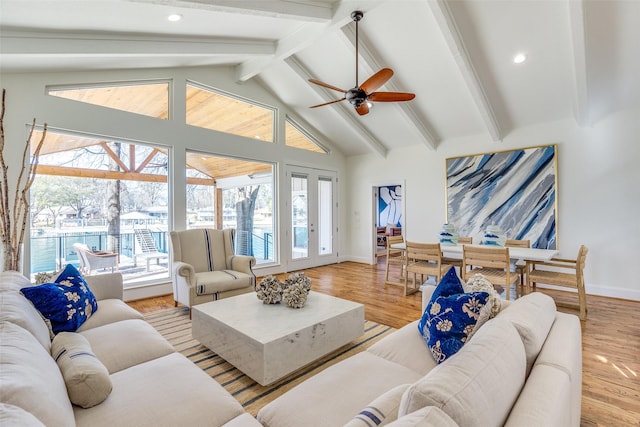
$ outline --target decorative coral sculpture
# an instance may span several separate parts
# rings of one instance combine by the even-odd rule
[[[283,293],[282,298],[287,305],[292,308],[302,308],[306,303],[307,297],[309,291],[306,289],[304,284],[299,282],[294,282],[284,289]]]
[[[292,308],[301,308],[305,305],[311,286],[311,280],[303,273],[297,272],[289,275],[289,277],[285,280],[283,294],[282,298],[287,305]]]
[[[282,300],[283,286],[282,282],[277,278],[271,275],[267,275],[257,286],[256,289],[256,293],[259,300],[263,301],[264,304],[274,304],[278,303]]]
[[[300,284],[308,292],[311,288],[311,279],[307,277],[304,273],[300,272],[295,272],[290,274],[288,278],[285,280],[284,287],[285,289],[294,284]]]

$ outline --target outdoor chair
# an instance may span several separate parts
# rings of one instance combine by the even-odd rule
[[[195,305],[253,291],[255,290],[256,278],[252,270],[256,262],[254,256],[240,255],[235,255],[234,247],[235,243],[235,229],[218,230],[214,229],[194,229],[182,231],[170,231],[173,259],[172,267],[173,273],[173,287],[175,306],[180,303],[190,308]]]
[[[531,291],[532,287],[535,292],[536,289],[536,283],[540,283],[576,289],[578,293],[578,300],[579,316],[581,320],[585,320],[587,314],[586,293],[584,279],[584,269],[588,248],[582,244],[575,260],[571,259],[553,258],[549,262],[533,261],[528,261],[526,266],[527,274],[527,293]],[[574,308],[577,306],[573,304],[568,306]]]
[[[76,252],[80,261],[80,271],[89,276],[95,270],[111,268],[111,272],[114,272],[118,265],[118,253],[99,251],[92,251],[86,244],[80,243],[74,243],[72,246]]]
[[[135,229],[134,232],[135,236],[141,250],[141,252],[134,255],[134,266],[137,266],[137,258],[143,258],[146,262],[146,271],[150,271],[150,261],[155,259],[157,264],[159,264],[161,259],[168,259],[169,254],[158,251],[153,238],[149,229]]]

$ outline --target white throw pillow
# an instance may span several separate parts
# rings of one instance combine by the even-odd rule
[[[86,338],[79,334],[71,332],[59,332],[52,341],[51,352],[52,356],[57,363],[63,376],[69,397],[71,402],[84,408],[92,407],[104,401],[112,391],[112,385],[108,370],[93,353],[90,345]]]
[[[491,301],[492,307],[490,315],[490,319],[494,317],[500,312],[502,301],[499,293],[495,289],[493,285],[486,276],[479,273],[477,273],[470,277],[463,285],[465,292],[485,292],[489,293],[489,300]]]

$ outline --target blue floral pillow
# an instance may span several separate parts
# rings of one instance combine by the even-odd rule
[[[74,332],[98,309],[97,300],[75,266],[68,264],[53,283],[46,283],[36,286],[21,288],[22,294],[33,303],[45,318],[49,320],[54,334],[64,331]]]
[[[488,320],[491,310],[491,305],[488,292],[477,292],[465,293],[453,266],[443,277],[434,291],[430,301],[427,306],[418,325],[418,329],[437,363],[441,363],[459,351],[481,325]]]

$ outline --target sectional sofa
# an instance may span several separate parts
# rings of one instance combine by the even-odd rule
[[[338,363],[307,380],[265,406],[259,412],[257,418],[266,427],[327,426],[369,427],[379,425],[399,426],[470,427],[512,426],[517,427],[576,427],[580,425],[582,376],[581,326],[577,316],[557,312],[553,299],[541,293],[532,293],[513,302],[502,302],[502,309],[495,317],[484,324],[456,354],[437,366],[417,329],[418,321],[409,324],[379,341],[367,350]],[[428,305],[434,286],[426,286],[423,290],[423,308]]]
[[[70,402],[79,395],[64,366],[58,366],[52,355],[60,353],[39,313],[18,290],[30,283],[18,273],[6,272],[0,275],[0,426],[35,426],[241,426],[293,427],[324,426],[370,427],[375,425],[404,426],[453,426],[576,427],[580,425],[582,374],[581,327],[577,316],[557,312],[552,298],[540,293],[532,293],[513,302],[502,302],[503,307],[496,317],[486,322],[455,355],[438,366],[417,330],[418,320],[387,336],[363,352],[337,363],[285,393],[261,409],[256,418],[245,412],[239,403],[215,381],[180,354],[134,310],[122,302],[122,277],[118,273],[87,277],[87,282],[98,300],[98,310],[76,331],[102,366],[110,383],[109,389],[102,390],[89,379],[94,372],[75,380],[85,387],[80,394],[83,400],[106,390],[109,396],[103,401],[86,408]],[[428,305],[434,286],[423,288],[423,308]]]
[[[0,426],[46,426],[51,427],[90,426],[229,426],[255,426],[259,424],[224,388],[172,347],[140,314],[122,301],[122,276],[118,273],[86,277],[87,283],[98,301],[98,308],[75,333],[58,334],[52,343],[49,328],[33,305],[20,292],[21,288],[30,286],[29,280],[17,272],[2,272],[0,278]],[[65,353],[73,355],[65,359]],[[83,371],[78,367],[83,362]],[[52,350],[59,362],[52,356]]]

